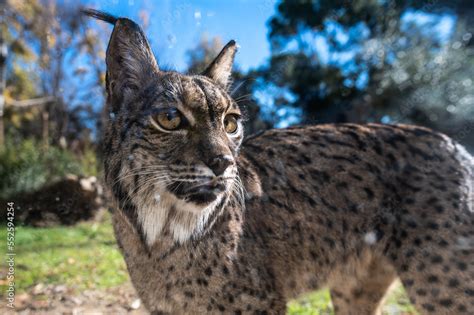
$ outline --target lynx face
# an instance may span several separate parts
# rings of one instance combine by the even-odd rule
[[[134,144],[143,148],[133,153],[132,159],[136,158],[141,161],[140,169],[152,171],[143,173],[143,178],[149,180],[150,184],[155,186],[158,194],[166,193],[174,195],[178,199],[185,202],[194,204],[197,210],[220,198],[230,189],[237,175],[235,160],[242,139],[241,112],[235,103],[229,96],[226,91],[218,87],[210,80],[204,77],[188,77],[176,74],[168,74],[163,79],[162,92],[157,95],[143,115],[144,127],[141,131],[143,137],[132,139]]]
[[[183,242],[191,237],[200,235],[208,225],[210,219],[232,196],[240,194],[241,188],[235,161],[243,136],[241,111],[226,91],[236,48],[235,41],[229,42],[202,75],[183,75],[178,73],[161,71],[140,28],[133,22],[127,19],[117,19],[107,52],[107,84],[109,109],[113,118],[108,121],[107,130],[104,140],[106,161],[112,165],[105,165],[106,178],[113,188],[114,193],[122,208],[129,209],[129,215],[139,227],[149,245],[153,244],[162,232],[171,233],[176,241]]]

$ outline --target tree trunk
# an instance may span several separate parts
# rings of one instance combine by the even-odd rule
[[[49,144],[49,104],[45,104],[43,107],[42,114],[42,139],[44,148],[47,148]]]

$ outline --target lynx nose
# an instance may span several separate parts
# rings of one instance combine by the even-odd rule
[[[234,161],[232,157],[228,155],[220,155],[218,156],[213,158],[207,163],[209,167],[213,172],[216,176],[218,176],[224,173],[228,166],[229,166],[234,163],[232,162]]]

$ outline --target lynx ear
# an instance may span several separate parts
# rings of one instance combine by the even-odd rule
[[[237,50],[237,45],[235,41],[231,40],[221,51],[219,54],[212,62],[202,74],[214,80],[218,84],[226,88],[229,82],[230,77],[235,54]]]
[[[142,85],[159,72],[159,68],[152,52],[149,44],[143,32],[139,26],[131,20],[124,18],[119,18],[116,21],[108,46],[106,55],[107,73],[107,90],[110,98],[117,100],[129,97]]]

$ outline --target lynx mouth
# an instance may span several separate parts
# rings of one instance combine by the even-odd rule
[[[212,202],[216,200],[219,195],[225,191],[226,187],[224,183],[220,182],[211,181],[200,184],[183,185],[183,182],[179,182],[171,184],[168,189],[175,194],[179,198],[191,202],[198,204],[207,204]]]

